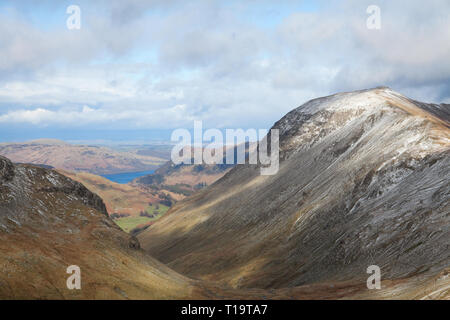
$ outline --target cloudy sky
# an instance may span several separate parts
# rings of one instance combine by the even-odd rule
[[[268,128],[288,111],[313,98],[338,92],[385,85],[413,98],[428,102],[450,102],[450,0],[414,1],[346,0],[326,1],[205,1],[123,0],[73,1],[2,1],[0,5],[0,141],[15,141],[46,137],[74,140],[140,140],[170,137],[171,129],[193,127],[193,120],[203,120],[205,127],[232,128]],[[81,8],[81,29],[67,29],[67,7],[74,4]],[[369,5],[377,5],[381,11],[381,30],[369,30],[366,21],[370,15],[366,11]]]

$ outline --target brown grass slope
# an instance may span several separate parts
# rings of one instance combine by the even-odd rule
[[[118,228],[107,216],[105,207],[101,199],[80,184],[54,171],[28,165],[14,165],[7,159],[0,156],[0,299],[145,299],[202,298],[209,296],[191,280],[180,275],[148,256],[138,247],[139,243]],[[82,290],[69,290],[66,286],[67,275],[66,268],[71,265],[78,265],[81,269]]]
[[[150,254],[179,272],[192,277],[216,281],[239,288],[278,288],[282,290],[322,286],[334,283],[345,283],[364,288],[369,265],[375,264],[381,267],[384,290],[374,292],[364,291],[353,293],[353,297],[369,297],[448,298],[449,294],[450,236],[449,224],[450,138],[448,105],[437,105],[418,103],[386,88],[339,94],[313,100],[290,112],[273,126],[280,130],[280,171],[274,176],[261,176],[257,166],[238,165],[213,185],[176,205],[160,220],[139,236],[142,245]]]

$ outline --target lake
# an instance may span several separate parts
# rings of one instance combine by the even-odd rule
[[[148,170],[150,171],[131,172],[112,174],[102,175],[102,177],[104,177],[111,181],[121,184],[125,184],[131,181],[136,178],[150,174],[154,173],[155,170]]]

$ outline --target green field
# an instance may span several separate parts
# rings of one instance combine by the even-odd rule
[[[156,209],[156,205],[149,206],[146,210],[147,213],[155,215],[153,218],[143,216],[133,216],[116,219],[114,221],[121,229],[128,233],[137,226],[148,222],[157,220],[168,211],[169,207],[159,204],[159,209]]]
[[[168,207],[164,205],[159,204],[157,205],[148,206],[146,210],[148,214],[155,214],[155,210],[156,211],[160,214],[155,215],[158,217],[162,216],[164,214],[168,211],[169,207]],[[159,209],[156,209],[157,206],[159,206]]]

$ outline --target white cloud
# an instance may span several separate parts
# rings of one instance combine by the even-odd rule
[[[437,102],[450,100],[450,2],[443,0],[428,1],[425,7],[422,1],[378,1],[382,18],[381,31],[366,29],[367,7],[373,1],[319,1],[319,9],[306,12],[293,9],[278,22],[265,24],[271,16],[260,16],[257,22],[249,19],[235,8],[257,6],[251,2],[242,4],[202,1],[192,3],[134,0],[130,2],[115,1],[93,4],[81,1],[83,22],[80,32],[68,32],[64,27],[46,29],[28,21],[19,8],[0,16],[0,122],[73,127],[107,125],[128,128],[173,128],[192,125],[193,119],[202,120],[209,126],[254,127],[269,126],[286,112],[311,98],[336,92],[386,85],[417,99]]]
[[[39,108],[28,110],[17,110],[8,112],[0,116],[0,123],[9,123],[30,124],[42,126],[61,126],[68,125],[79,127],[91,124],[104,124],[113,125],[118,122],[122,122],[143,128],[148,128],[148,126],[156,126],[170,117],[173,124],[182,124],[183,117],[189,117],[185,114],[186,108],[182,105],[176,105],[161,111],[129,110],[126,108],[112,112],[102,109],[95,109],[88,106],[83,106],[81,110],[70,110],[62,109],[54,111],[49,109]]]

